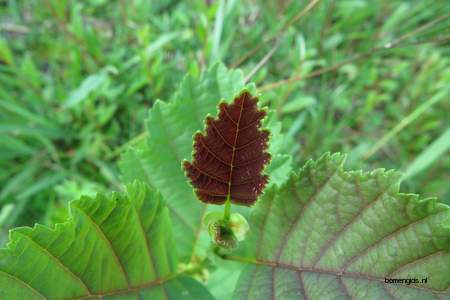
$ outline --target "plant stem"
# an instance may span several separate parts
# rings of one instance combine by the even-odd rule
[[[234,261],[250,264],[261,265],[261,262],[260,262],[256,259],[255,258],[247,257],[236,256],[224,254],[219,254],[220,257],[225,260]]]
[[[223,219],[228,222],[230,219],[231,203],[230,197],[229,194],[225,203],[224,210],[224,215]]]

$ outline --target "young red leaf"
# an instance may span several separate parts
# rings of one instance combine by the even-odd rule
[[[199,199],[204,202],[214,204],[223,204],[229,198],[232,203],[249,206],[253,204],[262,192],[268,180],[268,176],[262,174],[264,167],[270,160],[270,154],[266,152],[268,144],[269,130],[261,130],[261,121],[265,116],[267,112],[258,108],[257,103],[258,99],[245,90],[233,100],[232,104],[221,103],[217,120],[207,116],[206,121],[206,134],[198,133],[194,135],[194,153],[192,162],[184,161],[184,167]]]

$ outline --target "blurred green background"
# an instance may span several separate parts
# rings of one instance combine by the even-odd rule
[[[116,163],[124,149],[144,138],[144,120],[155,99],[168,100],[186,73],[197,75],[216,62],[223,61],[228,68],[241,68],[249,81],[255,82],[265,105],[276,111],[286,134],[296,142],[289,149],[298,165],[327,151],[348,152],[347,168],[370,170],[377,167],[398,169],[406,173],[402,191],[440,197],[446,203],[450,203],[450,160],[448,151],[450,142],[450,0],[397,0],[252,1],[88,0],[9,0],[0,2],[0,227],[0,242],[5,241],[8,228],[41,222],[51,224],[69,200],[84,194],[121,188],[120,177]]]

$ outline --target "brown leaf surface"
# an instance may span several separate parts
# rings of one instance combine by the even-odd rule
[[[267,113],[257,107],[258,98],[254,97],[248,92],[244,91],[234,99],[232,104],[223,103],[219,104],[219,112],[217,120],[210,117],[206,117],[206,134],[198,133],[194,136],[194,149],[193,162],[184,161],[184,166],[186,173],[195,189],[198,198],[204,202],[214,204],[223,204],[229,196],[232,203],[249,206],[254,203],[268,181],[268,176],[262,174],[264,167],[270,160],[270,154],[266,152],[268,144],[269,130],[261,130],[261,121]]]

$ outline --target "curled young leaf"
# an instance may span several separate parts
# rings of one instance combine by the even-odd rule
[[[236,248],[239,242],[244,240],[249,228],[248,222],[242,215],[238,213],[234,213],[230,215],[230,219],[226,221],[223,218],[223,214],[217,211],[213,211],[204,216],[203,222],[207,229],[212,241],[217,245],[223,248],[228,249],[232,249]]]
[[[268,176],[261,173],[265,166],[270,161],[271,155],[266,152],[269,136],[269,131],[260,129],[262,119],[266,116],[266,112],[258,108],[257,103],[258,99],[252,96],[248,91],[244,91],[234,99],[232,104],[223,103],[219,104],[219,112],[217,120],[207,116],[206,121],[206,134],[198,133],[194,135],[194,153],[192,162],[184,161],[184,167],[199,199],[205,203],[222,204],[229,198],[232,203],[248,206],[254,204],[268,181]]]

